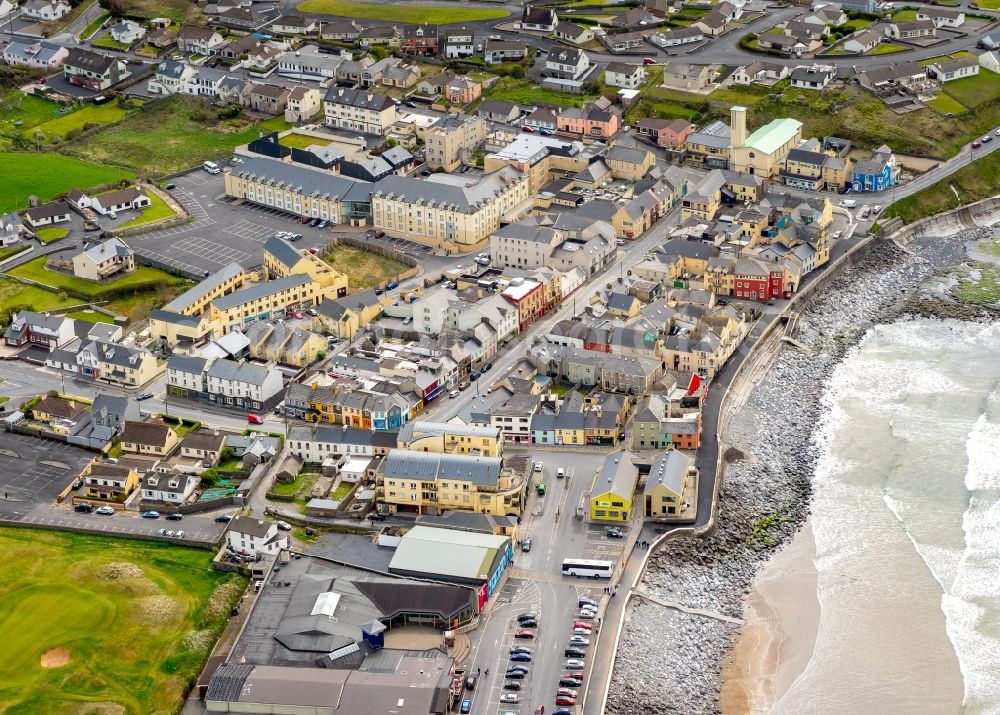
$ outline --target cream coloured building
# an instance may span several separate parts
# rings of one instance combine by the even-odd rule
[[[441,167],[450,172],[455,170],[464,162],[472,162],[475,150],[486,138],[486,123],[480,116],[459,118],[449,117],[441,120],[425,130],[422,137],[425,144],[427,166],[432,169]]]
[[[249,277],[239,263],[232,262],[203,280],[160,308],[152,311],[149,320],[150,334],[171,348],[180,345],[195,345],[217,336],[217,327],[210,322],[207,310],[211,302],[217,298],[229,294],[243,286]]]
[[[397,442],[399,448],[419,452],[428,452],[477,455],[488,457],[501,457],[503,441],[501,430],[495,427],[433,422],[416,420],[408,422],[400,429]]]
[[[389,96],[374,93],[364,88],[355,89],[339,87],[335,85],[328,90],[323,102],[326,126],[369,134],[382,135],[397,121],[396,103]]]
[[[395,176],[386,177],[372,187],[371,204],[373,226],[391,235],[433,245],[451,244],[471,247],[485,241],[500,225],[501,217],[514,221],[530,209],[530,197],[527,177],[510,166],[484,176],[468,178],[464,175],[434,174],[424,179]]]
[[[730,168],[736,171],[766,178],[777,178],[780,174],[784,162],[789,152],[801,143],[802,133],[802,122],[789,118],[775,119],[747,136],[746,121],[746,107],[734,106],[731,110],[731,135]]]
[[[298,250],[287,241],[276,236],[267,240],[264,246],[263,261],[266,277],[270,279],[283,278],[298,275],[306,275],[319,284],[328,299],[347,296],[348,278],[327,263],[323,259],[307,250]]]

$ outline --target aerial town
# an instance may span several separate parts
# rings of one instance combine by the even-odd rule
[[[986,231],[999,212],[1000,1],[758,0],[406,0],[0,0],[0,545],[12,568],[0,589],[0,625],[14,645],[0,655],[0,712],[577,715],[768,712],[773,702],[733,694],[740,628],[753,628],[753,576],[803,525],[812,495],[798,490],[795,509],[774,503],[744,519],[731,509],[752,473],[775,465],[743,448],[753,423],[781,442],[785,427],[813,431],[824,386],[818,381],[766,409],[755,390],[791,360],[841,359],[881,317],[836,324],[833,307],[875,300],[850,286],[854,275],[884,269],[878,288],[909,294],[928,276],[878,263],[879,250],[907,262],[928,230]],[[756,552],[724,604],[684,595],[734,543]],[[1000,306],[1000,267],[970,273],[982,310]],[[695,636],[714,642],[707,657],[658,644]],[[1000,256],[1000,229],[995,231],[983,255]],[[858,705],[847,712],[914,712]],[[785,470],[808,478],[813,461]]]

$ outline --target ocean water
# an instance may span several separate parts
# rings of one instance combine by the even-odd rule
[[[921,320],[876,327],[836,369],[824,398],[828,410],[816,437],[822,453],[814,480],[813,524],[821,610],[815,651],[804,671],[772,710],[778,713],[860,713],[897,714],[1000,713],[1000,326]]]

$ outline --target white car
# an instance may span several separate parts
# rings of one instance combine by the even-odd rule
[[[879,205],[875,205],[872,209],[871,213],[874,215],[878,214],[881,210],[883,208]]]
[[[589,646],[590,642],[590,639],[581,635],[575,635],[570,637],[569,644],[575,646]]]
[[[515,693],[505,693],[500,696],[499,703],[515,704],[520,702],[519,695]]]
[[[574,616],[579,619],[588,620],[593,620],[596,616],[596,611],[582,610]]]
[[[184,538],[185,534],[184,530],[180,530],[174,533],[175,538]]]
[[[101,515],[113,515],[117,512],[113,507],[109,506],[103,506],[98,508],[95,513]]]
[[[591,635],[591,629],[581,628],[573,628],[573,634],[577,636],[587,636]]]
[[[534,462],[533,468],[534,472],[539,473],[543,472],[543,462]]]
[[[277,521],[276,526],[279,530],[286,531],[292,531],[292,526],[288,523],[284,521]]]
[[[585,662],[581,659],[567,659],[564,664],[565,669],[581,669],[585,667]]]

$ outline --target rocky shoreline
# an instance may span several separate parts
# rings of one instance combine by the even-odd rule
[[[740,619],[746,597],[761,566],[796,533],[809,513],[810,482],[817,456],[812,434],[821,417],[823,387],[836,365],[873,325],[916,316],[976,320],[995,319],[995,311],[958,302],[950,297],[947,278],[928,291],[928,286],[966,259],[966,244],[990,237],[989,229],[973,229],[945,237],[918,237],[905,249],[886,241],[864,258],[802,310],[798,339],[815,350],[812,355],[786,345],[769,371],[730,420],[725,481],[719,497],[718,528],[701,539],[681,538],[669,541],[653,556],[641,587],[655,598]],[[639,599],[628,614],[608,695],[607,713],[620,714],[639,712],[698,714],[718,713],[722,661],[740,632],[738,624],[687,614]]]

